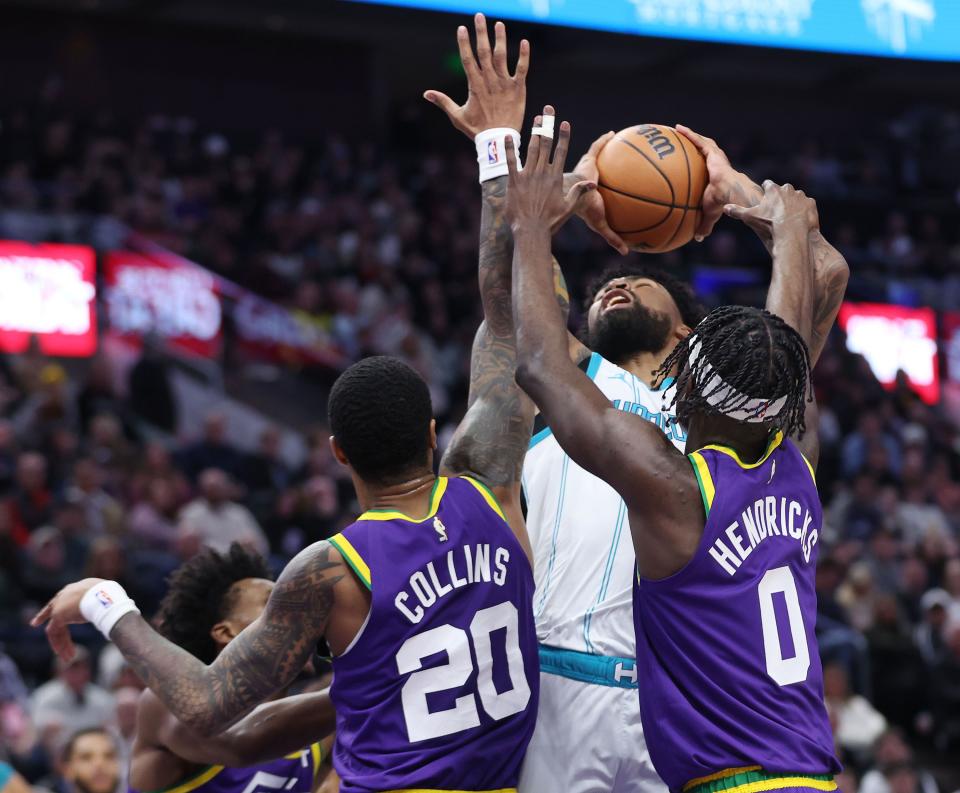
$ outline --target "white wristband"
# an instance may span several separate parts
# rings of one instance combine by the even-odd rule
[[[106,639],[110,640],[110,632],[117,622],[125,615],[132,612],[140,613],[135,603],[127,594],[121,585],[114,581],[102,581],[89,589],[82,598],[80,604],[80,610],[83,617],[100,631]]]
[[[479,183],[508,174],[508,167],[506,156],[505,142],[508,135],[512,138],[517,160],[518,170],[522,170],[519,157],[520,132],[510,128],[492,128],[478,133],[475,138],[479,168]]]

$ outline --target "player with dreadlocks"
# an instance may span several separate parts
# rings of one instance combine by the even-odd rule
[[[813,474],[819,453],[808,351],[817,301],[811,242],[819,227],[815,203],[790,187],[765,183],[763,200],[752,209],[730,205],[724,210],[767,238],[773,259],[773,281],[784,287],[775,314],[753,308],[725,307],[708,314],[657,368],[656,381],[680,375],[665,393],[688,428],[687,455],[677,449],[657,426],[617,407],[569,359],[564,322],[551,299],[551,234],[574,211],[579,194],[596,186],[586,181],[565,192],[562,173],[570,127],[564,122],[552,162],[549,143],[534,134],[522,172],[517,171],[513,146],[506,146],[510,172],[506,206],[514,235],[513,303],[518,355],[517,381],[541,409],[560,445],[577,464],[609,483],[625,500],[637,562],[633,593],[641,715],[648,752],[659,775],[674,793],[746,793],[758,790],[836,790],[833,774],[839,770],[823,696],[823,683],[814,630],[816,619],[815,571],[822,511]]]
[[[321,763],[329,754],[330,738],[303,748],[305,742],[332,733],[335,716],[326,691],[285,698],[262,706],[226,731],[212,738],[200,735],[176,718],[149,688],[141,696],[130,770],[130,791],[156,791],[176,788],[179,793],[241,793],[256,779],[274,778],[271,786],[298,793],[313,792],[322,778]],[[235,542],[224,555],[208,548],[181,566],[170,578],[168,593],[162,602],[157,620],[162,635],[205,663],[212,663],[221,650],[261,614],[274,586],[264,559]]]

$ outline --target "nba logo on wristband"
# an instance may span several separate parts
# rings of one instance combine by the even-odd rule
[[[497,141],[495,140],[490,140],[487,144],[487,156],[489,164],[497,164],[499,160]]]
[[[108,607],[113,605],[114,601],[106,591],[100,588],[95,595],[99,603],[104,607]]]

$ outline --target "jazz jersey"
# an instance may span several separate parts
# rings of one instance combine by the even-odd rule
[[[537,583],[534,605],[539,642],[553,647],[599,655],[633,658],[635,651],[631,596],[635,567],[635,556],[625,504],[615,489],[572,461],[539,417],[523,467],[523,491],[527,506],[527,527],[534,554]],[[629,372],[594,353],[584,364],[586,373],[617,409],[632,412],[658,426],[682,452],[687,437],[671,412],[663,408],[663,389],[655,390]]]
[[[371,608],[363,628],[346,651],[333,660],[334,679],[330,693],[337,710],[337,732],[333,757],[343,793],[421,789],[471,791],[489,791],[514,788],[536,719],[539,685],[539,668],[532,612],[533,578],[531,567],[493,495],[480,482],[464,477],[436,479],[428,516],[417,520],[397,512],[367,512],[331,541],[371,593]]]
[[[654,767],[673,792],[693,781],[737,769],[745,785],[760,782],[762,791],[794,786],[834,791],[832,774],[839,770],[823,696],[822,670],[815,635],[816,610],[815,577],[822,512],[812,469],[796,445],[777,432],[761,461],[745,465],[732,449],[712,445],[688,455],[699,482],[707,517],[702,539],[691,561],[676,574],[656,582],[637,578],[634,600],[643,729]],[[727,779],[732,790],[742,782]]]
[[[243,768],[231,768],[218,765],[210,766],[199,771],[192,777],[179,784],[164,789],[164,793],[309,793],[316,787],[318,773],[323,759],[320,744],[316,743],[308,748],[280,759]],[[129,787],[129,793],[139,793],[134,789]]]

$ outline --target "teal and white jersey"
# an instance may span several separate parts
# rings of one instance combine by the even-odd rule
[[[562,449],[539,415],[523,468],[523,491],[527,506],[527,526],[535,558],[536,593],[533,601],[539,643],[552,647],[607,656],[635,657],[636,640],[633,621],[632,588],[635,571],[635,557],[625,504],[613,488],[574,463]],[[663,390],[655,390],[629,372],[594,353],[580,366],[617,408],[630,411],[659,426],[683,452],[687,433],[675,423],[673,412],[663,409]]]

